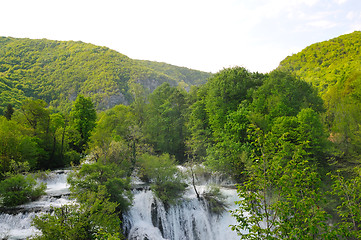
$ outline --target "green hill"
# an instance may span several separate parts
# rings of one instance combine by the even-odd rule
[[[192,85],[197,85],[204,84],[209,77],[210,77],[210,73],[194,70],[184,67],[180,67],[165,63],[161,62],[157,62],[144,60],[135,60],[139,63],[156,71],[164,73],[174,79],[176,79],[179,84],[180,82],[182,86],[188,87]]]
[[[38,40],[0,37],[0,109],[11,103],[16,106],[26,97],[30,97],[43,99],[52,106],[67,110],[78,94],[89,95],[99,110],[106,109],[121,103],[126,104],[132,101],[131,96],[128,91],[130,82],[139,83],[151,91],[164,82],[168,82],[174,86],[178,84],[185,87],[195,84],[204,83],[211,74],[165,64],[134,60],[111,49],[81,42],[67,41],[55,41],[44,39]]]
[[[361,151],[361,75],[361,32],[357,31],[350,34],[343,35],[333,39],[311,45],[300,52],[289,57],[280,63],[279,69],[288,70],[293,72],[318,88],[324,101],[326,111],[324,118],[330,133],[329,140],[335,144],[337,150],[335,154],[340,159],[347,160],[351,162],[360,161]],[[345,164],[345,166],[352,166],[352,164]]]
[[[306,81],[311,83],[318,88],[321,93],[325,93],[328,89],[337,83],[346,79],[353,75],[355,71],[360,71],[361,67],[361,31],[356,31],[350,34],[342,35],[336,38],[326,41],[310,45],[300,52],[288,57],[281,62],[278,69],[291,71],[302,78]]]

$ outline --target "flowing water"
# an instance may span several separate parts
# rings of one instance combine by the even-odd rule
[[[21,205],[15,208],[10,210],[6,213],[0,213],[0,239],[25,239],[35,234],[39,233],[39,231],[31,225],[32,219],[37,215],[49,210],[51,206],[56,207],[72,202],[68,198],[69,193],[68,186],[66,180],[69,170],[61,170],[59,171],[54,171],[48,174],[46,179],[42,180],[43,182],[47,183],[47,187],[46,191],[47,195],[43,196],[36,201]]]
[[[134,201],[133,205],[129,211],[124,217],[124,230],[127,235],[129,240],[161,240],[165,239],[174,240],[228,240],[239,239],[236,233],[231,230],[230,225],[236,224],[236,220],[231,215],[228,211],[235,208],[234,202],[239,200],[236,190],[233,186],[232,182],[217,175],[205,174],[207,175],[199,176],[196,180],[196,188],[201,196],[211,185],[224,186],[219,188],[228,206],[227,210],[220,214],[212,213],[206,200],[203,198],[198,199],[195,191],[191,184],[191,179],[189,179],[189,186],[182,199],[177,204],[169,206],[165,205],[154,196],[153,192],[146,188],[134,191]],[[180,167],[182,171],[186,172],[187,169]]]
[[[165,239],[174,240],[226,240],[238,239],[236,233],[232,231],[229,225],[237,223],[227,210],[220,214],[212,213],[206,200],[203,198],[198,199],[192,186],[188,188],[183,197],[177,204],[169,206],[165,205],[157,199],[149,188],[140,183],[143,187],[135,188],[133,205],[130,209],[123,217],[123,224],[124,232],[129,240],[161,240]],[[40,232],[31,225],[31,221],[36,215],[49,210],[51,206],[57,207],[71,202],[68,198],[69,192],[66,178],[69,170],[57,171],[50,173],[48,178],[44,180],[47,184],[47,195],[34,202],[29,203],[18,207],[16,211],[0,214],[0,239],[24,239]],[[209,184],[214,184],[229,185],[231,183],[220,178],[207,176],[197,180],[197,191],[201,194],[206,191]],[[222,186],[220,189],[225,198],[228,206],[228,210],[235,208],[234,201],[238,201],[236,189]]]

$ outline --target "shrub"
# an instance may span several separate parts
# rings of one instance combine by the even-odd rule
[[[187,186],[184,182],[183,178],[175,164],[174,158],[170,157],[167,153],[160,156],[155,156],[147,154],[143,154],[140,158],[140,170],[141,178],[151,183],[151,188],[156,196],[165,203],[173,204],[180,197],[181,197]]]
[[[41,196],[45,194],[46,184],[42,183],[38,185],[34,178],[30,175],[26,176],[19,174],[17,174],[2,181],[0,187],[0,194],[2,198],[2,206],[10,207],[26,203],[27,202],[35,200]]]

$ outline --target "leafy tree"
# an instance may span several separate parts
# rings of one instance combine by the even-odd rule
[[[137,154],[143,151],[143,148],[147,148],[144,142],[144,138],[140,128],[136,124],[137,120],[130,107],[122,105],[118,105],[104,112],[100,113],[96,128],[94,129],[90,144],[91,154],[95,157],[96,161],[101,161],[104,163],[117,163],[122,169],[126,171],[128,176],[130,176],[135,166]]]
[[[212,139],[211,137],[212,135],[210,130],[209,125],[208,115],[206,111],[205,101],[205,97],[207,94],[207,89],[205,85],[203,85],[196,89],[192,88],[189,96],[194,98],[193,103],[189,106],[188,111],[186,126],[188,130],[189,135],[186,141],[187,154],[188,158],[193,159],[199,162],[203,162],[207,154],[207,149],[210,144]]]
[[[332,190],[331,194],[339,198],[337,209],[337,213],[340,219],[340,220],[337,224],[337,234],[338,239],[361,239],[361,213],[360,209],[361,199],[361,171],[359,166],[354,169],[354,175],[350,177],[346,178],[338,171],[335,173],[330,173],[333,180]]]
[[[215,137],[222,132],[226,120],[226,116],[231,112],[237,110],[242,101],[251,100],[253,90],[262,84],[264,75],[256,73],[251,73],[245,69],[240,67],[235,67],[222,70],[210,78],[207,84],[207,94],[205,99],[206,111],[208,114],[210,127]]]
[[[85,192],[83,198],[87,200],[79,204],[65,205],[61,207],[52,209],[52,213],[43,214],[34,218],[33,225],[41,231],[41,235],[35,237],[34,239],[64,239],[75,240],[82,239],[86,240],[97,239],[123,239],[121,234],[120,221],[116,210],[117,204],[109,201],[105,189],[100,186],[98,193],[90,192]]]
[[[248,118],[248,113],[246,109],[240,108],[238,111],[230,112],[224,125],[223,131],[219,135],[217,141],[207,149],[207,159],[206,164],[214,170],[222,172],[233,177],[233,179],[240,181],[242,178],[244,168],[251,150],[251,145],[249,144],[248,133],[251,123]]]
[[[164,154],[160,156],[156,156],[152,155],[146,153],[141,156],[139,160],[140,170],[140,175],[142,179],[146,181],[151,183],[151,188],[157,197],[165,203],[173,204],[181,197],[187,186],[184,181],[175,163],[174,159],[169,156],[168,154]]]
[[[320,207],[323,197],[320,187],[321,181],[314,165],[308,161],[308,155],[304,148],[303,144],[297,145],[292,152],[292,158],[284,163],[284,157],[288,157],[291,153],[284,151],[284,144],[289,144],[286,139],[280,138],[270,135],[264,135],[256,129],[257,138],[254,143],[257,148],[253,161],[249,163],[247,174],[248,179],[244,184],[240,185],[238,191],[240,199],[238,210],[232,211],[232,215],[237,219],[238,224],[233,226],[232,229],[238,232],[243,239],[297,239],[301,238],[310,239],[326,239],[332,236],[327,226],[328,215]],[[241,233],[244,229],[247,233]]]
[[[335,149],[334,154],[347,159],[357,159],[361,152],[360,144],[361,140],[359,136],[361,122],[360,121],[361,116],[360,113],[360,100],[361,88],[359,87],[361,82],[361,74],[358,72],[354,72],[353,74],[339,82],[334,86],[330,88],[328,92],[324,94],[325,101],[326,107],[327,105],[326,120],[331,133],[330,140],[334,143]]]
[[[185,153],[185,142],[186,134],[184,113],[186,106],[185,97],[185,93],[174,87],[171,87],[168,83],[164,83],[151,94],[149,96],[149,103],[147,106],[147,117],[144,126],[145,135],[149,142],[154,145],[155,151],[162,153],[168,153],[175,156],[178,161],[183,161]]]
[[[28,163],[33,170],[37,165],[37,157],[40,150],[36,138],[25,134],[20,124],[12,120],[7,120],[4,116],[0,116],[0,174],[0,179],[4,178],[4,173],[10,171],[11,161],[19,163]]]
[[[261,118],[254,121],[261,127],[269,127],[272,123],[273,119],[284,116],[295,116],[304,108],[310,108],[319,113],[324,111],[323,106],[323,102],[311,85],[291,74],[286,72],[277,71],[273,71],[265,81],[263,85],[254,92],[254,98],[251,107],[253,112],[260,114]],[[263,118],[267,125],[262,124],[262,118]]]
[[[34,136],[46,134],[48,132],[49,128],[49,124],[50,120],[49,115],[50,115],[49,110],[45,108],[47,105],[45,101],[39,99],[35,100],[31,99],[28,99],[23,102],[21,107],[20,110],[22,114],[22,116],[21,114],[22,119],[17,119],[32,129]]]
[[[7,108],[4,112],[4,116],[8,119],[6,120],[11,120],[12,114],[13,116],[14,110],[12,104],[8,104],[7,107]]]
[[[79,139],[76,139],[74,143],[73,143],[75,150],[81,153],[87,149],[92,130],[96,127],[96,117],[97,119],[96,111],[92,102],[90,98],[86,98],[80,94],[75,101],[72,109],[70,113],[72,124],[75,130],[80,134]]]
[[[34,178],[30,175],[25,176],[21,174],[17,174],[10,177],[0,182],[0,195],[2,199],[2,205],[5,206],[10,207],[26,203],[35,200],[41,196],[45,194],[46,185],[43,183],[39,185],[36,182]]]
[[[70,184],[70,189],[77,199],[78,201],[83,202],[87,201],[85,193],[90,192],[97,193],[100,187],[104,187],[108,196],[109,196],[109,201],[117,203],[119,212],[120,211],[128,210],[126,209],[130,206],[132,199],[132,195],[130,191],[130,179],[126,177],[124,172],[117,164],[113,163],[109,163],[105,164],[101,162],[94,163],[88,164],[83,164],[79,170],[74,172],[69,176],[68,181]]]
[[[283,137],[288,143],[284,145],[285,147],[285,151],[291,154],[296,149],[294,148],[300,145],[303,145],[308,154],[309,160],[313,159],[314,162],[322,163],[325,167],[325,161],[327,146],[327,136],[323,124],[322,124],[320,115],[316,113],[313,109],[309,108],[305,108],[300,111],[296,116],[287,116],[279,117],[274,119],[271,131],[273,135],[279,138]],[[291,160],[291,155],[287,158]]]

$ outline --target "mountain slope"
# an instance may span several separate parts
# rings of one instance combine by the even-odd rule
[[[139,63],[156,71],[164,73],[172,78],[177,80],[178,83],[182,83],[187,87],[188,87],[192,85],[197,85],[204,84],[206,81],[211,75],[210,73],[198,71],[199,70],[194,70],[184,67],[180,67],[169,64],[163,62],[159,62],[144,60],[135,60]]]
[[[109,108],[119,103],[128,104],[131,100],[131,96],[128,91],[130,82],[139,83],[151,91],[164,82],[168,82],[174,86],[183,81],[190,84],[197,81],[204,82],[211,75],[206,73],[199,74],[199,79],[186,81],[182,78],[178,78],[174,75],[169,75],[159,69],[150,67],[108,48],[80,42],[68,41],[55,41],[44,39],[36,40],[0,37],[0,107],[4,108],[9,103],[16,105],[26,97],[42,98],[52,106],[67,109],[78,94],[90,96],[99,110]],[[179,68],[182,72],[184,68]]]
[[[318,88],[321,93],[325,93],[329,88],[333,86],[338,82],[343,81],[356,72],[354,71],[359,71],[361,67],[361,31],[356,31],[350,34],[342,35],[336,38],[326,41],[310,45],[300,52],[288,57],[281,62],[278,68],[282,70],[291,71],[302,78],[306,81],[311,83]]]

